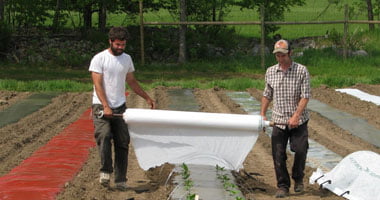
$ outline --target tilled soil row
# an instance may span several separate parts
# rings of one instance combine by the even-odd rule
[[[0,156],[0,175],[3,175],[7,173],[13,168],[20,164],[21,161],[27,158],[35,151],[46,144],[51,138],[59,133],[72,122],[76,121],[85,110],[89,108],[91,95],[88,93],[67,93],[54,98],[50,104],[15,123],[5,126],[0,129],[0,149],[1,147]]]
[[[0,175],[4,175],[39,148],[47,143],[51,138],[59,133],[72,122],[78,119],[81,114],[91,106],[91,93],[67,93],[54,98],[51,104],[40,110],[22,119],[18,122],[4,127],[0,129],[0,146],[1,150],[0,155]],[[114,191],[112,182],[111,188],[101,187],[98,182],[99,158],[97,148],[90,149],[89,158],[81,170],[70,182],[66,183],[62,192],[58,194],[57,199],[100,199],[122,200],[134,198],[136,200],[162,200],[167,199],[174,186],[166,183],[173,166],[168,164],[146,171],[142,170],[139,166],[131,144],[128,171],[128,185],[130,189],[126,192]],[[258,140],[244,162],[244,168],[235,174],[240,188],[245,195],[247,199],[274,199],[276,184],[271,153],[270,138],[264,133],[260,133]],[[316,113],[312,113],[309,128],[309,137],[342,156],[360,150],[369,150],[380,153],[378,148],[348,133]],[[336,108],[367,119],[374,126],[380,121],[379,116],[370,113],[379,113],[380,108],[354,98],[350,98],[329,88],[324,87],[313,90],[313,97]],[[207,112],[245,114],[244,110],[227,96],[224,90],[216,88],[204,90],[197,89],[193,91],[200,106],[200,111]],[[318,185],[307,185],[308,178],[315,169],[307,168],[305,178],[306,192],[300,195],[296,195],[291,191],[290,199],[343,199],[329,192],[319,190]],[[170,102],[166,92],[167,88],[161,87],[148,92],[156,100],[158,109],[167,109]],[[130,92],[127,105],[130,108],[147,108],[146,102],[135,94]],[[21,99],[27,97],[30,93],[25,93],[21,95],[1,92],[0,97],[10,96],[8,103],[0,109],[4,109]],[[260,100],[262,91],[251,89],[247,91],[254,97]],[[358,88],[365,87],[367,92],[372,90],[380,91],[380,86],[363,86],[357,85]],[[293,158],[289,154],[289,169]],[[343,104],[352,105],[345,108]],[[366,107],[368,112],[362,112]]]
[[[0,111],[5,109],[7,108],[18,101],[22,99],[26,98],[32,94],[29,92],[22,92],[4,91],[0,91]]]

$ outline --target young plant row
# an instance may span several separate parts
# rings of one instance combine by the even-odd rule
[[[230,177],[229,177],[227,172],[224,167],[219,167],[221,166],[216,165],[216,169],[217,177],[221,182],[222,184],[224,189],[228,192],[230,196],[235,196],[235,200],[245,200],[245,198],[237,196],[236,195],[239,193],[238,186],[235,184],[233,182]]]
[[[186,200],[196,200],[197,195],[196,194],[191,192],[191,190],[194,185],[194,183],[190,177],[190,172],[188,167],[184,162],[181,167],[182,167],[182,170],[181,175],[184,181],[184,188],[187,194],[186,196]]]

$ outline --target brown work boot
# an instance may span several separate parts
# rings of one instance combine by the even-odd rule
[[[275,196],[277,198],[284,198],[288,196],[289,194],[289,192],[287,188],[280,188],[278,189],[277,190]]]
[[[303,192],[304,190],[304,185],[302,181],[297,181],[299,182],[295,182],[294,188],[294,192],[299,193]]]

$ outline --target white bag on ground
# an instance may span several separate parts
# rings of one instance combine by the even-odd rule
[[[127,109],[123,116],[124,119],[128,125],[132,143],[140,166],[144,170],[161,165],[165,163],[180,164],[184,163],[189,164],[210,165],[214,166],[218,165],[227,169],[236,170],[242,168],[242,164],[251,149],[257,140],[258,132],[263,129],[264,122],[261,116],[255,115],[228,114],[178,111],[140,109]]]
[[[313,173],[309,180],[310,184],[317,183],[323,188],[325,188],[340,196],[344,197],[351,200],[367,200],[380,199],[380,155],[370,151],[357,151],[347,156],[336,166],[329,172],[324,174],[320,169]]]

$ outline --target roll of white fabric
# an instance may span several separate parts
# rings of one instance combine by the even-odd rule
[[[348,155],[336,166],[329,172],[324,174],[319,168],[312,175],[309,179],[310,184],[316,183],[338,195],[351,200],[365,200],[380,199],[380,155],[374,152],[368,151],[358,151]]]
[[[246,156],[252,148],[258,137],[258,132],[262,130],[268,124],[261,116],[255,115],[229,114],[178,111],[140,109],[134,109],[130,108],[122,115],[128,125],[132,141],[140,167],[145,170],[165,163],[180,164],[218,165],[227,169],[237,170],[241,168]]]

